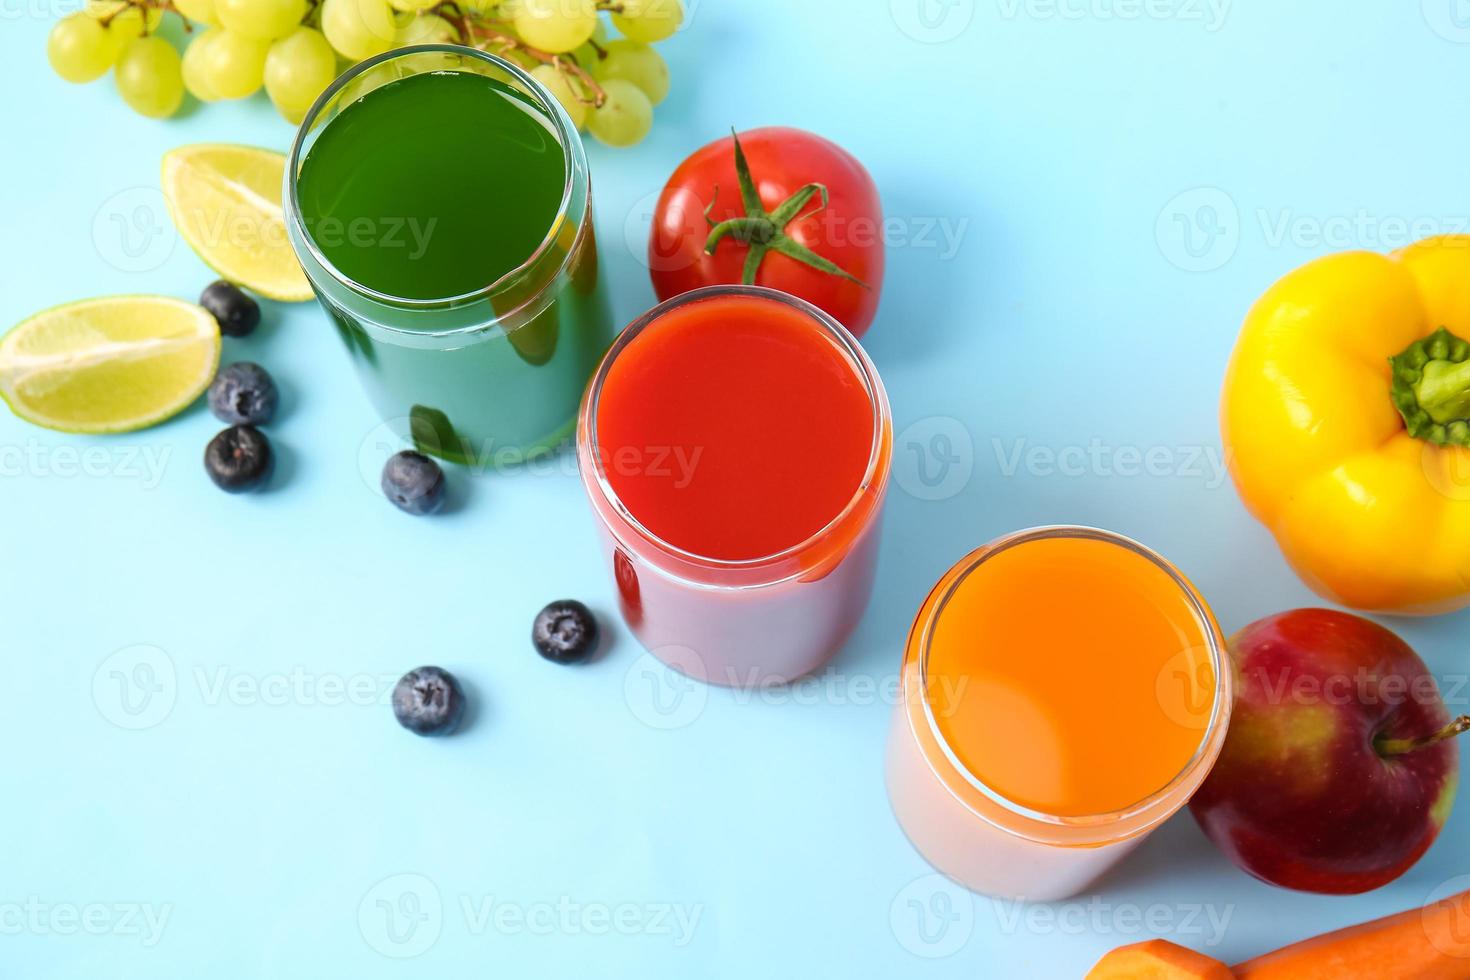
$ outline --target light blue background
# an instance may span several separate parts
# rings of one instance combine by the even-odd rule
[[[1461,805],[1438,845],[1405,877],[1371,896],[1331,899],[1273,890],[1234,870],[1182,815],[1089,897],[1032,912],[945,890],[904,840],[887,809],[880,767],[900,642],[925,591],[961,554],[1004,531],[1045,522],[1087,522],[1127,532],[1173,557],[1204,590],[1226,628],[1314,600],[1203,456],[1219,460],[1216,402],[1224,364],[1245,309],[1270,281],[1307,258],[1342,247],[1392,248],[1423,232],[1465,229],[1470,19],[1449,0],[1346,4],[1332,0],[931,0],[820,2],[702,0],[666,51],[677,83],[651,139],[633,151],[591,146],[603,250],[621,320],[653,300],[640,254],[652,196],[682,156],[728,129],[784,122],[836,138],[869,165],[895,223],[881,317],[868,338],[902,430],[876,597],[856,637],[819,683],[756,699],[698,688],[663,716],[648,698],[664,680],[618,623],[580,486],[568,470],[452,478],[460,506],[431,521],[401,516],[371,488],[385,451],[335,335],[314,306],[271,307],[254,338],[226,341],[226,359],[260,359],[282,383],[286,408],[268,431],[286,459],[274,492],[232,499],[211,487],[198,460],[217,423],[200,407],[155,430],[102,440],[62,436],[0,416],[0,578],[6,627],[0,875],[0,973],[25,978],[529,976],[1078,977],[1106,948],[1160,931],[1234,961],[1318,931],[1417,904],[1470,867],[1470,806]],[[70,87],[46,69],[43,42],[60,0],[1,0],[0,86],[4,99],[0,323],[82,296],[149,291],[193,298],[211,275],[168,230],[156,196],[160,154],[184,142],[232,141],[284,148],[291,134],[261,97],[153,123],[127,112],[109,82]],[[399,672],[427,661],[454,669],[472,688],[479,715],[466,735],[433,743],[403,733],[377,698]],[[556,596],[581,596],[602,612],[614,642],[594,666],[565,670],[539,660],[526,639],[535,610]],[[1465,616],[1394,623],[1453,688],[1466,671]],[[408,890],[421,898],[419,931],[397,946],[382,913]],[[125,713],[118,677],[147,679],[162,687],[140,716]],[[1157,449],[1154,475],[1120,475],[1134,450]],[[128,906],[168,916],[160,938],[129,917]],[[116,218],[137,218],[157,234],[123,240]],[[939,486],[942,439],[962,457]],[[641,932],[594,934],[603,913]],[[663,914],[699,915],[690,937]],[[94,936],[66,917],[89,911]]]

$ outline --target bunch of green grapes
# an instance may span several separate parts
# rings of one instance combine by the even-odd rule
[[[483,48],[513,60],[527,70],[559,100],[577,126],[612,146],[632,146],[646,137],[653,124],[653,108],[669,94],[669,67],[651,44],[671,37],[684,21],[682,0],[322,0],[321,27],[331,45],[349,59],[360,60],[403,45],[451,41]],[[622,37],[611,41],[604,12]]]
[[[483,48],[522,64],[560,101],[576,125],[613,147],[638,144],[651,130],[654,108],[669,92],[668,66],[651,44],[669,38],[683,22],[682,0],[109,0],[88,0],[87,8],[57,22],[48,40],[48,57],[55,72],[70,82],[90,82],[112,70],[123,101],[145,116],[165,118],[179,109],[186,92],[203,102],[245,98],[263,88],[285,119],[298,123],[344,66],[411,44],[454,42]],[[156,32],[166,11],[182,16],[188,33],[184,54]],[[612,40],[603,13],[622,36]]]
[[[653,127],[653,110],[669,93],[670,79],[666,62],[652,45],[671,36],[681,25],[684,15],[681,0],[616,0],[599,3],[592,0],[505,0],[497,5],[502,16],[508,12],[515,34],[531,48],[556,57],[531,67],[531,73],[561,102],[575,124],[611,146],[630,146],[641,142]],[[599,10],[607,10],[620,37],[612,40]]]
[[[245,98],[263,87],[285,118],[298,122],[323,89],[336,77],[339,67],[336,54],[321,32],[308,25],[309,0],[102,0],[89,0],[86,8],[57,22],[48,39],[48,58],[55,72],[70,82],[89,82],[112,70],[120,95],[131,108],[143,115],[156,118],[171,116],[182,104],[186,91],[201,101]],[[188,42],[184,54],[156,32],[166,11],[175,11],[188,22]]]

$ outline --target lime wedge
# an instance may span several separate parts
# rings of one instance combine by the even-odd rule
[[[164,296],[117,296],[70,303],[33,315],[0,338],[0,396],[20,418],[45,427],[73,433],[106,433],[131,431],[158,423],[184,409],[204,391],[216,373],[220,352],[220,332],[214,318],[200,306]]]
[[[313,293],[287,239],[281,202],[286,157],[273,151],[228,144],[196,144],[177,148],[163,156],[162,189],[177,230],[199,257],[223,278],[272,299],[289,302],[311,300]]]

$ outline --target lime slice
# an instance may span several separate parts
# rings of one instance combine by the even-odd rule
[[[178,148],[163,156],[162,187],[172,218],[182,237],[207,265],[223,278],[274,300],[293,302],[311,300],[312,290],[287,239],[281,202],[286,157],[273,151],[228,144],[195,144]]]
[[[124,432],[143,428],[173,416],[193,402],[214,378],[220,354],[220,332],[214,319],[204,308],[166,296],[121,296],[85,300],[53,308],[27,319],[0,338],[0,395],[18,416],[37,425],[74,433]]]

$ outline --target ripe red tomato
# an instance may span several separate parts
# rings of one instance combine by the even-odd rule
[[[771,126],[728,137],[698,150],[678,167],[663,191],[655,211],[649,246],[649,262],[656,295],[663,301],[701,286],[746,283],[779,289],[807,300],[836,318],[858,337],[872,324],[878,306],[885,265],[882,206],[873,179],[857,159],[832,142],[806,131]]]

